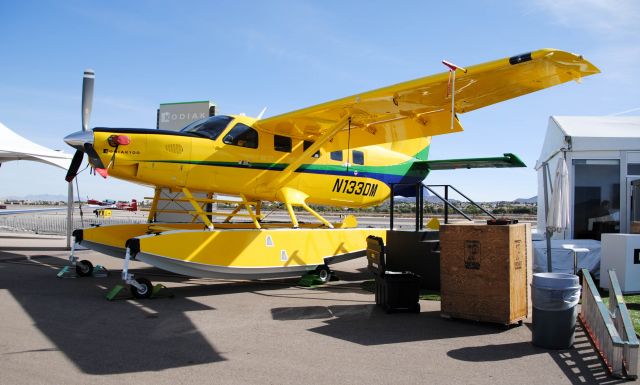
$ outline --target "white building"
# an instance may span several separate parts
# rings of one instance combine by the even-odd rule
[[[631,181],[640,180],[640,116],[608,116],[598,117],[576,116],[551,116],[541,153],[536,165],[538,173],[538,231],[543,232],[545,224],[543,165],[548,164],[549,175],[548,184],[552,184],[558,160],[564,156],[569,169],[570,183],[570,224],[565,234],[556,234],[554,238],[575,239],[599,239],[602,232],[615,232],[628,233],[630,229],[631,197]]]

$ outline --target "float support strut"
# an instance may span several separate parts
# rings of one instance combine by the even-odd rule
[[[209,230],[213,230],[214,227],[213,224],[196,200],[194,198],[189,190],[183,186],[182,191],[186,198],[192,206],[196,212],[196,213],[208,228]]]

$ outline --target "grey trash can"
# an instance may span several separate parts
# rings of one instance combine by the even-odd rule
[[[579,301],[581,288],[578,275],[559,273],[535,273],[532,279],[532,303],[533,307],[532,324],[532,341],[534,345],[550,349],[564,349],[569,348],[573,345],[575,338],[575,330],[577,314],[577,305]]]

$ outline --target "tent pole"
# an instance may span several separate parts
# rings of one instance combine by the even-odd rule
[[[552,234],[549,230],[547,225],[548,217],[548,186],[547,182],[548,176],[548,163],[545,163],[542,165],[543,169],[543,178],[544,194],[545,232],[546,243],[547,253],[547,271],[552,273],[551,243],[551,239],[550,238]]]
[[[73,186],[72,182],[68,182],[68,192],[67,211],[67,215],[66,238],[66,245],[67,249],[71,249],[71,240],[73,221],[73,197],[74,195],[73,190]]]

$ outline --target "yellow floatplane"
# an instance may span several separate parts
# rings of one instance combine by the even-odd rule
[[[169,271],[196,277],[229,277],[250,279],[295,274],[316,269],[325,280],[329,275],[328,263],[363,255],[368,235],[386,236],[383,229],[357,228],[356,219],[350,216],[340,223],[331,223],[312,208],[313,204],[355,208],[378,205],[389,197],[392,184],[420,183],[432,169],[484,167],[520,167],[525,165],[514,155],[506,154],[502,157],[427,161],[432,136],[463,131],[456,115],[600,72],[597,68],[580,56],[555,49],[544,49],[465,68],[443,61],[450,71],[343,98],[265,119],[220,115],[193,122],[178,132],[148,129],[88,127],[92,101],[94,73],[86,70],[83,85],[82,130],[66,137],[65,142],[77,149],[67,176],[69,182],[75,177],[86,153],[94,172],[156,187],[147,224],[103,226],[74,231],[76,242],[95,250],[125,259],[123,278],[137,297],[148,297],[151,292],[151,283],[143,278],[134,278],[128,271],[129,259],[136,259]],[[161,188],[182,194],[173,200],[189,206],[185,211],[193,217],[193,224],[158,223],[154,220],[168,199],[161,194]],[[263,202],[282,202],[289,219],[283,223],[267,222],[262,212]],[[81,275],[89,275],[93,266],[87,261],[77,262],[72,252],[71,260]],[[232,211],[214,212],[205,208],[214,203],[236,206]],[[301,223],[294,207],[311,215],[313,222]],[[238,200],[216,200],[214,193],[235,196]]]

